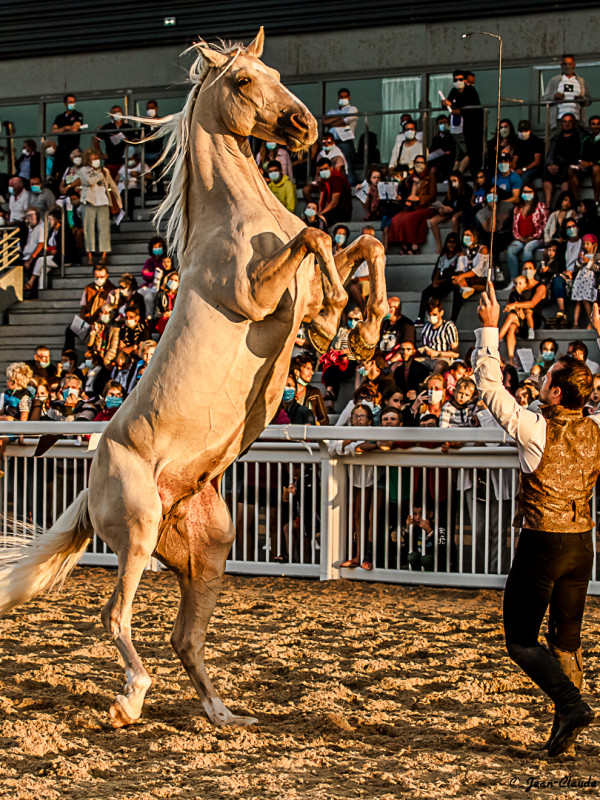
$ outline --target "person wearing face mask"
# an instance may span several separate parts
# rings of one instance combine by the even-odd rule
[[[287,377],[282,400],[282,404],[287,414],[290,424],[315,425],[315,417],[309,408],[297,402],[296,397],[297,385],[297,381],[294,375],[290,372]]]
[[[94,418],[94,421],[109,421],[117,412],[123,403],[125,398],[125,392],[123,387],[118,381],[109,381],[104,388],[104,397],[102,401],[100,409]]]
[[[82,319],[91,325],[96,322],[101,312],[101,308],[107,304],[111,304],[115,301],[116,293],[116,286],[110,281],[107,267],[98,265],[94,271],[94,280],[85,287],[80,302],[80,315]]]
[[[418,139],[416,125],[411,119],[403,124],[403,138],[396,140],[390,159],[389,166],[389,170],[399,170],[406,176],[414,165],[415,158],[424,153],[424,145],[422,139]]]
[[[59,185],[60,197],[66,197],[69,192],[76,192],[79,196],[81,192],[81,171],[83,164],[83,152],[78,148],[76,148],[69,154],[70,164],[63,170]]]
[[[554,130],[557,126],[558,121],[567,113],[572,114],[575,120],[584,124],[585,120],[584,107],[589,106],[591,101],[591,96],[586,81],[575,72],[576,66],[575,59],[572,54],[564,54],[561,58],[561,74],[554,76],[549,80],[541,99],[543,103],[550,104],[550,130]]]
[[[261,143],[260,148],[256,156],[256,162],[259,167],[268,168],[269,163],[273,161],[278,161],[281,174],[287,176],[292,183],[294,183],[294,177],[292,161],[290,154],[286,147],[280,144],[273,142],[267,142],[263,140]]]
[[[340,387],[342,380],[349,380],[354,377],[356,368],[356,361],[350,358],[350,351],[348,347],[348,337],[350,333],[363,318],[361,311],[358,307],[352,307],[347,313],[346,323],[340,325],[328,351],[321,356],[320,363],[322,375],[321,379],[325,389],[324,401],[328,411],[334,412],[336,401],[338,397]]]
[[[51,402],[45,419],[55,421],[92,421],[97,413],[97,407],[89,401],[83,390],[83,379],[74,374],[68,374],[60,382],[57,400]]]
[[[540,356],[536,363],[540,366],[542,370],[541,374],[544,375],[548,370],[558,359],[558,342],[551,338],[543,340],[540,344]]]
[[[338,225],[334,228],[333,235],[333,253],[335,254],[340,252],[347,247],[350,234],[349,228],[345,225]]]
[[[456,143],[450,132],[450,115],[443,114],[436,117],[437,132],[432,138],[429,149],[428,162],[431,168],[435,173],[437,182],[443,182],[447,180],[454,165],[456,160]]]
[[[535,340],[535,329],[540,327],[542,322],[541,309],[546,294],[544,286],[535,279],[535,265],[531,262],[526,262],[523,266],[523,274],[516,277],[514,283],[514,289],[510,292],[508,300],[504,310],[506,317],[500,329],[499,337],[500,341],[506,336],[508,363],[514,367],[514,356],[517,338]]]
[[[164,194],[164,180],[161,175],[162,171],[162,166],[154,167],[162,154],[165,144],[164,136],[157,139],[152,139],[145,141],[142,150],[144,161],[150,168],[152,172],[153,179],[149,186],[149,193],[161,195]],[[153,99],[146,102],[146,115],[149,120],[156,122],[160,120],[160,115],[157,102]],[[151,123],[142,123],[140,130],[140,139],[143,141],[156,132],[157,125]]]
[[[46,222],[47,235],[46,244],[46,258],[41,254],[35,259],[28,281],[24,286],[25,290],[36,292],[38,287],[42,289],[46,287],[47,274],[53,269],[60,265],[62,258],[62,252],[64,243],[64,262],[66,266],[78,261],[78,254],[72,231],[65,223],[63,232],[63,219],[60,209],[54,207],[47,213]]]
[[[456,322],[464,301],[477,292],[484,291],[487,278],[489,262],[489,249],[484,245],[479,244],[477,232],[473,227],[464,231],[462,242],[464,246],[464,253],[460,255],[457,261],[456,272],[450,279],[455,287],[454,292],[451,319]]]
[[[428,301],[432,298],[442,299],[455,289],[452,280],[458,265],[458,260],[462,252],[460,237],[457,233],[448,233],[435,265],[431,277],[431,283],[423,290],[420,301],[419,314],[416,324],[422,324],[425,314]],[[452,315],[452,321],[457,322]]]
[[[418,425],[422,417],[432,415],[437,418],[439,422],[443,407],[447,400],[447,396],[443,376],[434,373],[428,376],[424,383],[424,389],[416,397],[410,409],[414,422]]]
[[[32,139],[25,139],[23,143],[21,154],[15,163],[15,176],[20,177],[23,181],[26,188],[29,188],[31,179],[34,178],[41,178],[41,158],[40,154],[37,150],[37,143]]]
[[[575,304],[573,322],[573,327],[578,328],[582,305],[589,319],[589,327],[591,327],[591,319],[592,305],[598,301],[598,277],[600,270],[600,255],[598,251],[598,238],[592,234],[585,234],[582,238],[583,247],[579,255],[577,264],[578,270],[574,278],[571,295],[571,299]]]
[[[93,323],[87,345],[89,350],[100,357],[105,367],[112,367],[118,351],[119,338],[120,334],[120,327],[114,322],[115,310],[114,306],[109,303],[105,303],[100,309],[100,312],[95,322]]]
[[[56,152],[54,156],[54,162],[56,171],[59,175],[66,169],[69,163],[69,155],[75,148],[79,148],[80,142],[80,129],[83,123],[84,116],[80,111],[76,109],[76,97],[72,94],[67,94],[64,98],[65,111],[57,115],[52,125],[51,132],[57,134],[58,144]]]
[[[511,120],[505,118],[500,121],[499,126],[499,153],[506,153],[510,155],[512,160],[514,153],[514,147],[518,139]],[[490,165],[495,165],[496,149],[496,136],[495,134],[487,141],[487,148],[486,163]]]
[[[327,222],[323,216],[318,213],[318,208],[317,203],[310,201],[307,204],[303,214],[304,220],[308,228],[309,227],[313,227],[323,231],[327,230]]]
[[[117,180],[117,187],[120,194],[122,207],[127,209],[127,218],[133,221],[134,207],[134,200],[141,196],[141,184],[143,180],[147,181],[151,178],[151,173],[147,164],[142,164],[138,152],[129,147],[125,163],[118,167]]]
[[[589,134],[585,133],[582,144],[580,160],[569,167],[569,188],[577,202],[579,198],[579,189],[581,181],[587,177],[591,178],[594,195],[594,204],[597,205],[600,199],[600,116],[592,115],[589,121]]]
[[[317,425],[329,425],[329,418],[322,394],[318,387],[310,385],[314,372],[314,363],[311,357],[307,355],[302,355],[292,359],[290,370],[294,375],[297,381],[297,388],[296,397],[297,401],[311,410],[314,415]]]
[[[513,218],[513,240],[507,248],[507,257],[510,276],[513,281],[519,273],[519,256],[522,252],[523,261],[530,262],[534,257],[535,251],[544,246],[544,231],[548,216],[547,208],[543,202],[538,201],[536,192],[532,185],[524,184],[521,191],[521,199],[515,210]]]
[[[138,309],[134,307],[127,310],[125,314],[125,318],[120,330],[118,350],[122,351],[129,355],[133,354],[138,348],[140,343],[150,338],[149,332],[145,323],[140,317]]]
[[[25,219],[28,229],[28,233],[26,242],[22,252],[23,260],[23,265],[26,270],[30,270],[37,259],[43,253],[44,241],[44,226],[38,209],[32,206],[26,210]]]
[[[123,108],[119,105],[114,105],[110,110],[110,121],[101,126],[96,135],[96,141],[103,144],[106,154],[105,165],[114,180],[116,180],[120,169],[124,163],[127,151],[131,152],[127,146],[126,140],[133,140],[135,128],[127,121],[123,119]]]
[[[88,149],[84,157],[84,166],[80,172],[82,189],[81,194],[81,202],[85,205],[84,228],[85,248],[88,254],[88,264],[93,265],[93,253],[98,249],[101,253],[99,264],[103,265],[107,263],[107,256],[111,249],[110,222],[111,206],[122,209],[122,203],[117,186],[109,172],[102,164],[100,155],[96,150]]]
[[[568,190],[569,169],[571,165],[579,164],[584,136],[583,130],[578,127],[576,117],[571,113],[565,113],[560,120],[560,130],[550,141],[545,163],[545,168],[542,179],[546,205],[550,206],[551,198],[555,187],[559,187],[563,191]]]
[[[554,209],[549,216],[544,229],[544,240],[546,244],[554,240],[562,244],[567,241],[566,230],[566,224],[569,219],[576,221],[577,217],[574,198],[570,193],[565,191],[558,196]]]
[[[269,189],[286,209],[293,213],[296,207],[296,188],[288,176],[283,171],[282,164],[277,160],[273,160],[268,162],[267,168],[268,182]]]
[[[338,107],[329,110],[325,122],[333,136],[337,145],[345,156],[347,164],[347,177],[351,186],[357,184],[353,168],[353,163],[355,156],[355,136],[358,119],[358,109],[352,104],[349,90],[341,87],[338,91]]]
[[[389,243],[398,243],[403,253],[418,254],[420,245],[425,242],[428,230],[427,221],[436,214],[431,205],[437,195],[437,186],[434,173],[428,169],[425,158],[421,155],[415,158],[413,173],[406,180],[406,184],[409,190],[409,194],[405,202],[405,209],[393,217],[390,224],[388,238]]]
[[[20,177],[13,177],[8,181],[9,207],[9,222],[23,229],[23,242],[26,237],[26,229],[24,223],[26,210],[31,204],[31,197],[30,193],[26,188]]]
[[[84,393],[91,402],[97,402],[104,392],[105,386],[110,377],[110,371],[105,365],[102,356],[88,348],[85,354],[84,362],[81,366],[84,377]]]
[[[157,293],[155,303],[155,330],[162,335],[172,313],[175,305],[179,284],[179,274],[174,270],[165,274],[162,280],[161,285]]]
[[[349,183],[343,175],[334,169],[330,160],[323,158],[317,161],[319,192],[319,202],[318,206],[319,214],[326,219],[328,228],[340,222],[346,222],[350,220],[352,215],[352,196]]]
[[[51,363],[51,356],[49,348],[44,345],[39,345],[36,349],[32,360],[26,362],[32,371],[33,377],[37,380],[43,379],[49,382],[56,376],[56,366]]]
[[[361,202],[365,211],[365,221],[370,220],[378,220],[382,218],[386,204],[384,200],[386,196],[385,185],[382,181],[382,171],[376,167],[370,167],[367,173],[366,179],[353,190],[355,194]]]
[[[456,143],[456,152],[454,168],[460,169],[463,174],[468,166],[472,175],[481,167],[483,127],[483,113],[478,93],[474,86],[465,82],[465,70],[458,69],[453,72],[453,87],[442,103],[443,107],[450,112],[450,131]]]
[[[56,197],[49,187],[43,186],[41,178],[37,177],[32,177],[30,184],[30,199],[31,207],[36,208],[39,212],[42,219],[52,207],[56,205]]]
[[[513,153],[512,168],[522,179],[524,183],[529,183],[537,178],[541,177],[543,161],[545,150],[544,141],[532,132],[529,120],[521,120],[518,124],[518,137],[513,146]]]
[[[470,209],[471,205],[472,190],[460,171],[455,170],[450,173],[448,191],[443,202],[437,206],[437,213],[428,222],[436,243],[436,254],[441,254],[442,244],[439,226],[444,221],[451,220],[453,233],[458,234],[460,229],[461,221],[465,224],[465,216]]]
[[[333,167],[343,174],[347,176],[348,168],[346,157],[343,152],[336,143],[336,140],[331,132],[327,132],[323,134],[321,148],[318,154],[318,158],[328,158],[332,163]]]

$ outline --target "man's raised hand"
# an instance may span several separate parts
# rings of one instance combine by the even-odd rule
[[[494,283],[488,282],[487,287],[487,291],[482,293],[478,309],[478,315],[481,322],[484,327],[497,327],[500,314],[500,307],[497,301],[493,284]]]

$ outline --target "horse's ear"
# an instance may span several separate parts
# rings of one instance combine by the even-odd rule
[[[227,56],[213,49],[206,45],[198,44],[195,45],[196,49],[200,54],[206,63],[212,67],[219,68],[224,67],[228,60]]]
[[[261,26],[257,35],[255,39],[248,45],[246,50],[247,54],[255,57],[260,58],[262,55],[264,47],[264,28],[265,27]]]

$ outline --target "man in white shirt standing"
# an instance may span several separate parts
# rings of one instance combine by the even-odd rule
[[[334,108],[327,112],[327,117],[331,117],[331,120],[327,119],[323,122],[330,130],[333,135],[337,145],[345,156],[347,163],[347,177],[351,187],[357,183],[353,168],[353,163],[355,155],[355,136],[358,119],[357,115],[359,110],[351,104],[350,91],[342,87],[338,92],[338,109]]]
[[[506,643],[509,655],[538,686],[555,702],[555,717],[547,747],[550,757],[569,751],[580,732],[594,720],[594,712],[580,695],[583,678],[580,630],[594,557],[593,522],[590,513],[590,499],[600,471],[600,415],[583,416],[583,408],[594,386],[591,373],[585,363],[564,355],[547,371],[540,392],[542,413],[536,413],[518,405],[515,399],[503,386],[498,347],[498,323],[500,312],[493,286],[488,283],[488,292],[483,292],[478,312],[483,327],[476,331],[476,345],[472,358],[475,379],[482,399],[503,429],[516,440],[521,468],[517,508],[513,526],[522,528],[505,589],[503,615]],[[548,606],[550,610],[547,637],[549,649],[542,647],[537,638]],[[600,312],[594,304],[593,323],[600,335]]]
[[[554,130],[562,116],[568,113],[573,115],[580,124],[585,124],[585,116],[584,107],[590,105],[591,101],[589,90],[583,78],[575,74],[576,63],[573,54],[564,54],[561,59],[561,74],[555,76],[550,79],[542,97],[542,101],[550,104],[550,129]]]

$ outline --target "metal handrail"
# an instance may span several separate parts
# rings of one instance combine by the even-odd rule
[[[19,260],[20,254],[19,238],[20,232],[17,227],[5,227],[0,230],[0,269],[6,269]]]

